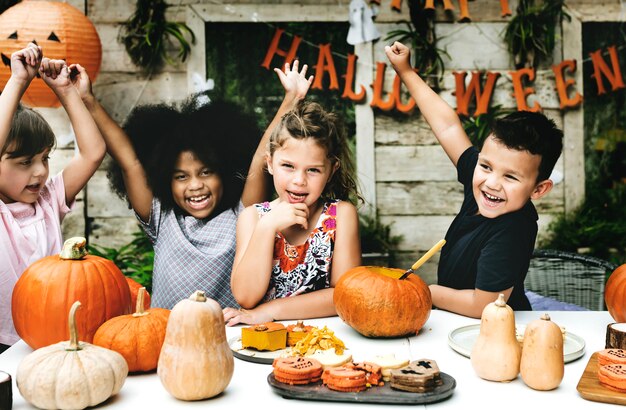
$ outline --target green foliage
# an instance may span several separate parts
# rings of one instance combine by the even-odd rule
[[[175,62],[168,54],[166,39],[171,38],[179,44],[177,58],[184,62],[191,51],[191,46],[185,35],[191,35],[191,44],[195,43],[195,36],[192,30],[184,23],[167,21],[165,15],[166,9],[171,6],[166,4],[165,0],[137,0],[135,13],[121,28],[120,37],[133,63],[147,71],[158,69],[165,63],[174,64]]]
[[[535,4],[535,0],[520,0],[517,7],[515,16],[510,19],[505,32],[505,40],[510,54],[514,60],[517,69],[525,66],[536,67],[540,62],[548,59],[555,47],[556,30],[561,27],[559,23],[565,18],[569,21],[571,17],[562,9],[565,5],[564,0],[540,0],[540,4]]]
[[[470,117],[462,117],[463,128],[474,146],[480,147],[491,132],[492,126],[494,121],[512,112],[512,110],[507,109],[503,109],[501,105],[495,105],[497,106],[490,107],[487,113],[482,114],[476,117],[468,116]]]
[[[154,258],[154,251],[151,243],[143,231],[138,231],[133,234],[134,238],[131,242],[117,249],[107,247],[103,247],[93,244],[89,245],[89,253],[111,260],[120,268],[124,275],[133,279],[143,286],[145,286],[147,291],[151,293],[152,278]]]
[[[385,38],[385,41],[395,40],[403,43],[410,42],[414,59],[414,66],[422,77],[434,76],[441,81],[445,70],[445,66],[442,55],[450,57],[446,51],[436,46],[436,41],[432,40],[427,36],[414,29],[413,25],[408,22],[404,22],[408,29],[391,30]]]
[[[390,266],[394,266],[393,265],[398,244],[403,240],[403,235],[391,235],[391,225],[387,225],[381,222],[377,216],[372,216],[364,214],[359,214],[359,228],[362,253],[389,253]]]
[[[626,263],[626,205],[626,184],[619,184],[611,189],[599,187],[590,187],[591,191],[587,193],[585,200],[582,206],[574,212],[556,219],[549,228],[553,235],[552,238],[541,243],[540,247],[544,248],[557,249],[575,252],[580,248],[589,248],[591,255],[611,261],[617,264]]]

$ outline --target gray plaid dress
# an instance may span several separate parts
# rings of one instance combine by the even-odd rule
[[[170,309],[181,300],[188,297],[196,290],[204,290],[207,296],[217,301],[221,307],[239,307],[233,297],[230,285],[231,272],[235,254],[237,217],[244,207],[240,202],[236,211],[229,209],[209,220],[182,215],[175,212],[162,210],[160,202],[153,198],[150,220],[146,223],[138,219],[147,235],[153,243],[155,256],[154,261],[152,296],[152,306]]]

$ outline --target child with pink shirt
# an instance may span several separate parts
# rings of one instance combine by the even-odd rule
[[[83,103],[73,83],[81,75],[71,78],[70,73],[77,65],[67,66],[64,60],[51,60],[43,57],[42,48],[32,43],[24,49],[11,54],[11,76],[0,95],[0,353],[19,340],[12,323],[11,304],[13,287],[26,267],[42,257],[59,253],[62,246],[61,221],[70,210],[76,196],[99,166],[105,154],[105,145],[97,127]],[[61,173],[49,179],[48,157],[55,145],[55,137],[49,125],[38,113],[19,104],[20,99],[38,72],[49,87],[53,90],[67,112],[76,136],[77,153]]]

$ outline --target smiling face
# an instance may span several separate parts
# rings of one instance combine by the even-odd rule
[[[479,213],[488,218],[492,218],[521,209],[529,199],[537,199],[546,194],[552,188],[552,181],[548,180],[537,182],[539,165],[541,161],[541,156],[531,154],[530,152],[510,149],[490,136],[486,139],[480,154],[474,173],[472,185],[474,197],[478,205]]]
[[[44,151],[33,156],[22,156],[14,158],[10,158],[6,152],[0,159],[0,198],[3,202],[8,203],[20,202],[27,203],[34,203],[37,199],[49,175],[49,166],[48,162],[50,149],[45,149]]]
[[[223,195],[223,187],[221,179],[217,174],[213,172],[204,164],[190,151],[184,151],[179,156],[172,176],[171,187],[173,197],[175,204],[187,214],[199,219],[203,219],[209,217],[217,207]]]
[[[88,71],[91,81],[95,81],[100,67],[102,56],[102,49],[98,33],[89,19],[78,9],[66,3],[49,1],[23,1],[8,9],[0,15],[0,56],[2,60],[0,64],[0,90],[4,87],[10,76],[10,58],[13,53],[24,48],[31,42],[36,42],[42,49],[45,57],[53,59],[63,59],[70,63],[79,63]],[[57,98],[41,79],[34,79],[23,97],[22,102],[29,106],[48,107],[55,107],[60,105]]]
[[[267,164],[269,172],[273,175],[274,186],[280,200],[291,203],[305,203],[310,209],[316,205],[327,184],[338,164],[333,165],[327,157],[327,151],[318,145],[312,138],[297,139],[292,137],[286,137],[279,148],[275,150],[272,156],[268,156]]]

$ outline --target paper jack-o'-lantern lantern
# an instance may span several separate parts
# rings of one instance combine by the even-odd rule
[[[0,15],[0,51],[2,62],[0,66],[0,89],[3,89],[11,75],[10,66],[10,60],[11,54],[26,47],[29,42],[35,42],[42,47],[44,56],[53,59],[63,59],[69,64],[78,63],[84,66],[93,82],[100,68],[102,57],[102,48],[100,39],[95,28],[91,22],[81,11],[66,3],[47,1],[25,0],[8,9]],[[54,94],[41,78],[35,78],[22,98],[22,102],[31,107],[58,107],[60,103]]]

